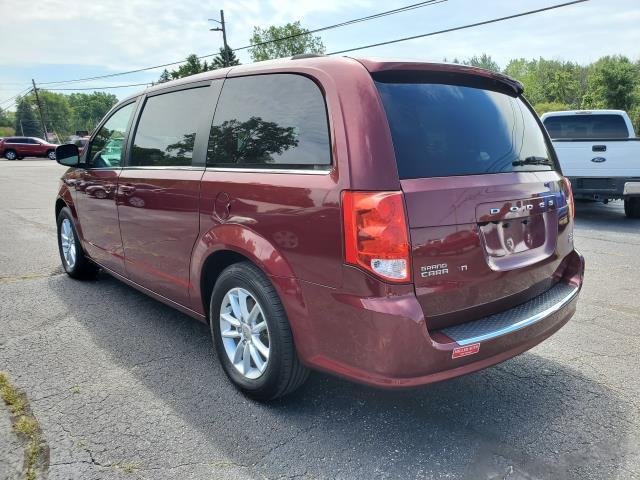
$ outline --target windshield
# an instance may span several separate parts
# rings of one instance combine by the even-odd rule
[[[629,138],[629,132],[625,122],[621,115],[611,114],[579,114],[575,115],[560,115],[547,117],[543,122],[552,139],[602,139]]]
[[[420,83],[390,83],[376,82],[387,116],[393,140],[400,179],[498,173],[517,171],[530,171],[551,170],[555,168],[542,131],[533,114],[520,98],[484,89],[455,85]]]

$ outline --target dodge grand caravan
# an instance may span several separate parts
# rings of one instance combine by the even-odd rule
[[[312,368],[378,387],[409,387],[447,379],[487,367],[524,352],[556,332],[574,313],[585,265],[573,245],[573,203],[570,183],[563,177],[547,134],[523,96],[521,84],[507,77],[476,68],[456,65],[325,57],[295,58],[221,69],[155,86],[119,102],[97,127],[81,157],[73,144],[58,147],[57,161],[68,167],[55,203],[61,261],[69,276],[80,279],[93,277],[99,268],[153,297],[209,324],[219,359],[232,382],[252,397],[270,400],[300,387]]]

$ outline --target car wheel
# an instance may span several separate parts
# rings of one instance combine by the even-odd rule
[[[47,157],[51,160],[56,160],[56,155],[55,150],[49,150],[47,153]]]
[[[17,157],[17,155],[15,151],[13,150],[7,150],[6,152],[5,150],[4,157],[8,160],[14,161]]]
[[[240,262],[225,269],[216,282],[211,296],[210,307],[210,325],[218,356],[225,372],[232,382],[244,393],[258,400],[270,400],[288,394],[302,385],[307,378],[309,372],[300,362],[297,356],[289,323],[279,297],[272,284],[260,269],[248,262]]]
[[[60,212],[57,219],[58,247],[63,266],[68,275],[77,279],[90,279],[95,277],[98,271],[98,267],[87,258],[82,248],[73,220],[69,207],[64,207]]]
[[[640,218],[640,197],[631,197],[624,200],[624,206],[626,217],[636,219]]]

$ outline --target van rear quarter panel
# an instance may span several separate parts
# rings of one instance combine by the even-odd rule
[[[193,307],[201,312],[207,300],[200,298],[197,289],[205,260],[212,252],[225,248],[235,250],[256,259],[268,275],[287,276],[332,287],[340,287],[342,283],[342,224],[340,206],[340,192],[346,189],[381,190],[396,190],[400,188],[391,139],[383,109],[370,74],[359,62],[351,59],[333,59],[319,58],[305,60],[298,68],[293,60],[284,67],[280,64],[244,67],[235,74],[232,68],[228,77],[277,73],[288,73],[304,75],[312,79],[324,94],[327,110],[331,146],[332,164],[330,171],[324,174],[234,171],[208,168],[202,179],[200,209],[200,235],[194,251],[191,270]],[[260,236],[270,245],[269,249],[257,245],[264,242],[247,242],[247,237]],[[229,229],[229,225],[237,225],[240,229]]]
[[[342,237],[341,192],[346,189],[375,190],[400,190],[391,138],[381,102],[369,72],[355,59],[305,59],[298,68],[294,60],[286,65],[244,67],[235,74],[232,68],[228,77],[275,73],[291,73],[304,75],[314,80],[324,94],[327,110],[332,156],[331,170],[323,174],[264,172],[248,172],[207,168],[202,180],[200,199],[200,235],[195,247],[191,267],[191,288],[192,308],[203,314],[209,299],[202,298],[199,286],[205,261],[213,253],[220,250],[231,250],[244,255],[258,265],[271,279],[282,300],[288,314],[298,351],[303,361],[313,355],[318,331],[331,330],[332,326],[320,324],[330,312],[311,317],[301,285],[316,285],[328,291],[336,291],[343,287],[344,270]],[[359,271],[360,282],[366,281],[367,275]]]

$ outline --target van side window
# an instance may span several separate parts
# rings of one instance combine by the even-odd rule
[[[224,83],[211,129],[207,155],[207,166],[250,168],[272,168],[319,169],[326,168],[331,162],[331,154],[326,107],[323,96],[318,86],[309,78],[294,74],[271,74],[227,79]]]
[[[91,144],[91,149],[89,156],[89,168],[120,168],[122,160],[123,143],[130,119],[135,109],[135,103],[130,103],[114,113],[101,128],[95,136]]]
[[[154,96],[147,98],[138,123],[128,166],[167,166],[172,167],[191,166],[196,134],[201,117],[202,106],[208,103],[208,87],[203,87],[177,91]]]

